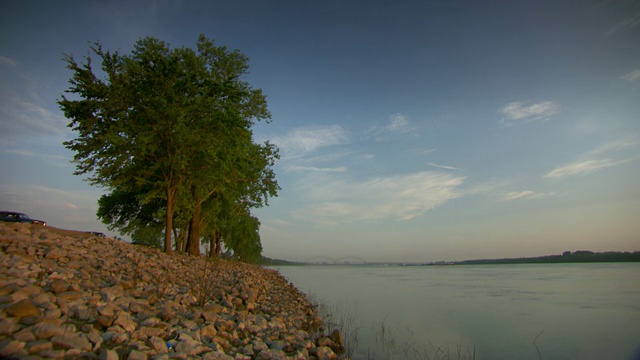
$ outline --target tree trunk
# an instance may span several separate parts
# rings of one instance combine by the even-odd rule
[[[216,231],[214,231],[211,235],[211,250],[210,257],[214,257],[216,258],[220,257],[221,249],[221,236],[220,232]]]
[[[189,234],[187,244],[187,253],[191,255],[200,255],[200,228],[201,206],[200,202],[196,207],[193,215],[190,222],[189,227]]]
[[[165,241],[165,253],[172,253],[171,245],[173,226],[173,217],[174,209],[175,193],[176,191],[169,186],[167,188],[167,207],[166,218]]]

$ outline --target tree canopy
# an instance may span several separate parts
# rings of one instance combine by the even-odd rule
[[[157,234],[150,229],[164,228],[164,251],[171,252],[173,243],[177,249],[199,254],[201,234],[214,235],[226,226],[223,221],[233,221],[232,214],[220,214],[223,209],[242,208],[245,217],[249,208],[266,205],[269,196],[276,196],[279,189],[272,166],[278,157],[278,149],[268,142],[258,144],[254,142],[251,127],[257,121],[270,121],[266,98],[260,89],[253,89],[242,77],[248,70],[248,58],[236,50],[230,51],[200,34],[195,48],[171,48],[168,44],[153,37],[146,37],[136,42],[130,54],[106,51],[99,42],[90,46],[90,53],[79,63],[70,54],[63,57],[72,74],[69,87],[58,103],[78,137],[63,143],[67,148],[75,152],[76,175],[85,175],[90,183],[106,189],[109,193],[100,198],[98,216],[112,228],[130,234]],[[100,67],[95,70],[92,56],[100,59]]]

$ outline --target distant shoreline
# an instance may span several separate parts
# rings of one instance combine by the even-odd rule
[[[307,265],[332,266],[338,265],[345,266],[422,266],[440,266],[463,265],[477,265],[542,264],[577,263],[619,263],[640,262],[640,251],[630,252],[618,252],[614,251],[602,252],[594,252],[585,250],[573,251],[566,251],[562,254],[556,255],[549,255],[534,257],[506,258],[498,259],[480,259],[457,261],[415,262],[360,262],[356,263],[342,262],[298,262],[276,259],[266,259],[262,266],[303,266]]]

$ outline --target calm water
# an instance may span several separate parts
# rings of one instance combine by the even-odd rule
[[[384,324],[386,339],[396,336],[396,344],[409,343],[415,345],[448,349],[452,359],[457,359],[459,346],[475,348],[475,359],[539,359],[534,340],[542,359],[630,359],[635,350],[640,349],[640,264],[548,264],[544,265],[501,265],[421,267],[327,266],[277,267],[279,271],[292,283],[318,301],[334,307],[334,312],[353,318],[352,327],[358,327],[358,342],[353,359],[402,359],[397,350],[392,357],[381,346],[379,339]]]

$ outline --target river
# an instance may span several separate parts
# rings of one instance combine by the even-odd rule
[[[546,264],[438,266],[284,266],[275,268],[299,289],[331,310],[330,321],[343,323],[343,332],[351,345],[352,359],[516,359],[632,359],[640,347],[640,263],[593,263],[589,264]]]

